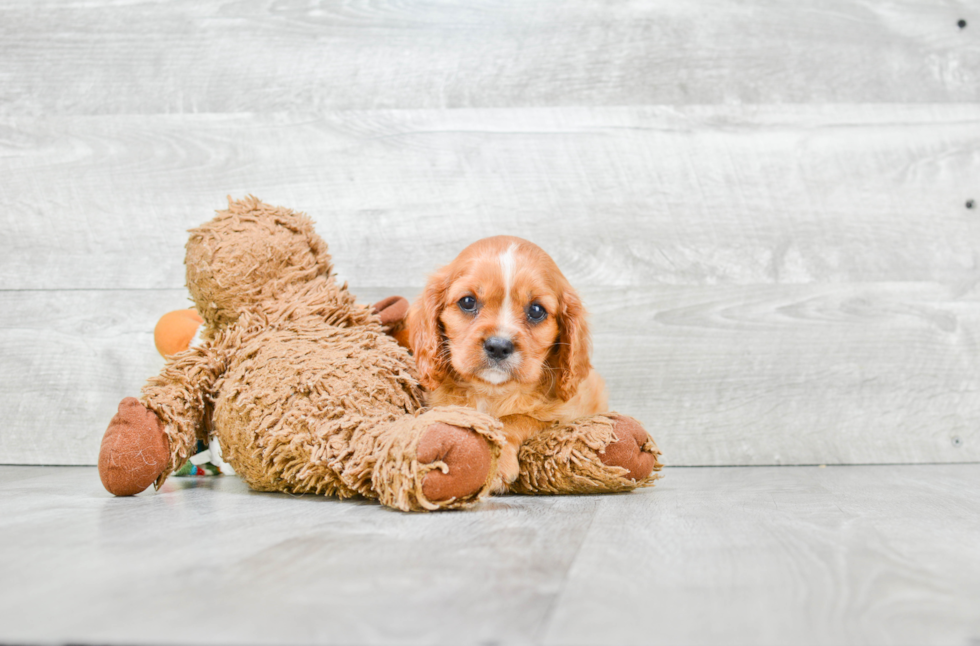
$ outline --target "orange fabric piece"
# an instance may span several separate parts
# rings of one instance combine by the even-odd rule
[[[168,312],[160,318],[154,329],[154,341],[157,350],[165,359],[173,355],[188,348],[196,333],[203,321],[202,317],[193,308]]]

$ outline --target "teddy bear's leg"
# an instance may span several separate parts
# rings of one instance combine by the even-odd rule
[[[418,416],[408,416],[361,429],[351,438],[349,453],[339,457],[335,468],[346,486],[365,495],[376,497],[385,505],[406,511],[424,511],[469,507],[488,495],[496,472],[496,466],[504,440],[498,420],[474,410],[460,407],[439,407]]]
[[[610,413],[583,418],[567,425],[555,426],[530,438],[522,445],[519,456],[520,472],[517,480],[509,486],[512,492],[526,494],[584,494],[628,491],[639,487],[650,486],[659,478],[661,452],[639,422],[630,417]]]

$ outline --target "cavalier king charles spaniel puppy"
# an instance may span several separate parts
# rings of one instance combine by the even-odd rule
[[[606,387],[601,377],[593,370],[590,359],[591,344],[585,311],[577,294],[549,255],[533,243],[509,235],[483,239],[467,247],[454,261],[436,272],[408,313],[408,338],[430,406],[463,405],[489,414],[503,421],[507,443],[500,459],[500,478],[494,490],[502,493],[518,476],[518,451],[524,440],[549,426],[608,411]]]

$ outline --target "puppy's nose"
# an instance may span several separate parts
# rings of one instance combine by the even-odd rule
[[[487,339],[484,343],[484,348],[487,355],[496,361],[503,361],[514,352],[514,346],[511,341],[502,337],[493,336]]]

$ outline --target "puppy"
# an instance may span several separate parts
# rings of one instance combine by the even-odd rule
[[[550,256],[531,242],[508,235],[483,239],[467,247],[456,259],[431,276],[422,294],[409,310],[407,323],[409,343],[431,406],[454,405],[469,406],[502,420],[507,442],[502,454],[496,492],[503,492],[518,476],[518,449],[528,437],[551,426],[609,410],[604,380],[592,368],[590,358],[591,342],[584,308],[578,296]]]

